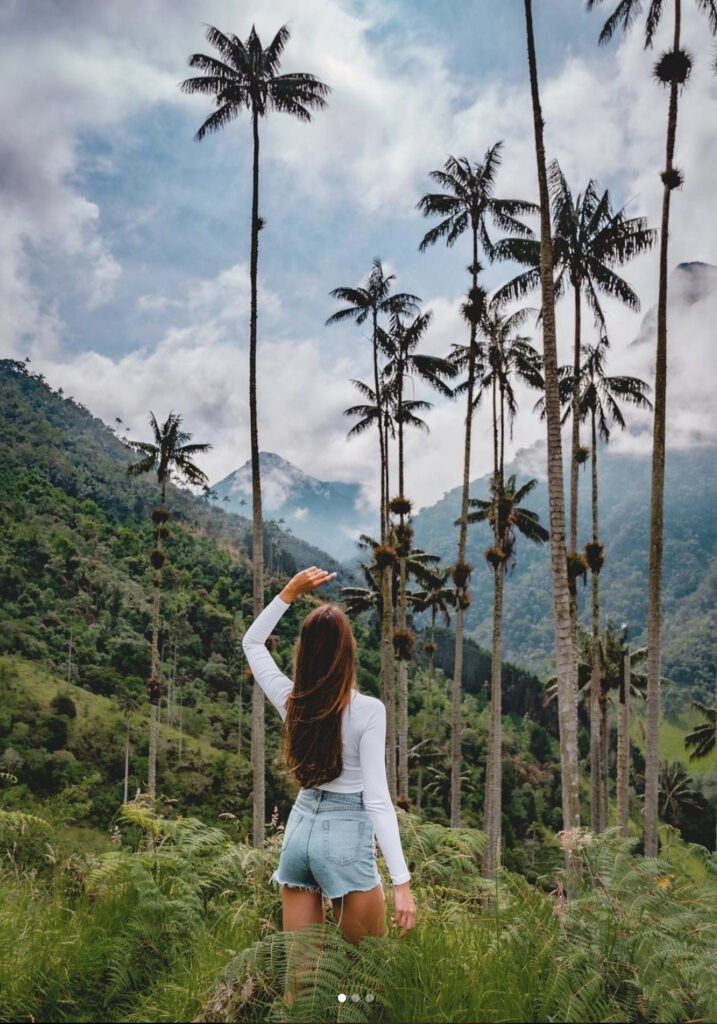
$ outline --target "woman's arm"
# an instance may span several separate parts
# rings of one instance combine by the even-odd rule
[[[316,588],[336,576],[335,572],[330,574],[313,566],[296,575],[260,614],[248,629],[242,641],[243,649],[255,680],[278,711],[283,721],[286,717],[286,700],[293,687],[292,681],[281,671],[264,644],[278,622],[293,601],[300,595]]]
[[[376,836],[394,886],[409,882],[410,875],[402,850],[396,812],[391,800],[386,774],[385,762],[386,754],[386,709],[383,703],[375,698],[373,707],[359,743],[360,762],[363,780],[363,792],[364,804],[372,819]]]
[[[248,629],[242,641],[242,646],[255,681],[279,712],[283,721],[286,717],[286,700],[294,684],[280,669],[265,645],[267,639],[278,622],[291,605],[278,595],[260,614]]]

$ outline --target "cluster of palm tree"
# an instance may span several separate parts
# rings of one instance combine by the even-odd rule
[[[592,180],[575,199],[557,163],[546,162],[531,0],[524,0],[528,66],[534,128],[539,204],[494,196],[502,143],[496,143],[479,163],[450,156],[443,169],[430,172],[442,191],[425,194],[417,204],[425,215],[440,218],[420,242],[421,251],[442,239],[451,247],[467,231],[471,242],[470,282],[462,307],[469,338],[443,361],[414,352],[431,319],[415,295],[392,292],[392,278],[377,259],[364,285],[335,289],[332,295],[347,304],[329,319],[371,323],[373,383],[355,382],[364,402],[346,411],[359,418],[351,433],[377,425],[380,463],[380,536],[370,542],[374,562],[367,569],[367,584],[381,618],[381,676],[384,700],[394,708],[396,655],[399,663],[399,783],[407,795],[406,665],[413,637],[406,624],[412,546],[411,505],[403,484],[403,426],[426,427],[419,415],[428,404],[404,398],[404,380],[413,373],[440,391],[466,395],[462,496],[457,556],[451,571],[456,640],[452,692],[450,821],[460,825],[463,618],[470,601],[469,580],[473,568],[466,560],[467,526],[484,517],[493,528],[493,543],[485,555],[494,570],[495,591],[490,762],[485,821],[495,847],[499,830],[501,601],[504,572],[514,552],[516,530],[532,540],[545,541],[548,532],[519,505],[532,487],[503,477],[504,431],[516,412],[511,377],[541,388],[546,429],[557,697],[561,752],[563,825],[567,830],[580,825],[577,734],[578,650],[576,579],[592,572],[593,608],[591,639],[591,815],[594,827],[600,824],[599,696],[602,678],[599,654],[599,574],[604,562],[597,521],[597,439],[607,440],[612,422],[624,427],[621,400],[648,407],[647,385],[632,378],[608,376],[604,368],[608,343],[600,295],[617,298],[636,310],[638,298],[613,268],[652,246],[656,236],[641,218],[628,218]],[[259,215],[259,122],[270,111],[288,113],[304,121],[326,104],[329,87],[308,73],[280,74],[281,57],[290,33],[283,26],[265,50],[253,26],[246,41],[209,26],[206,37],[219,55],[192,54],[188,63],[204,74],[181,83],[183,91],[211,95],[217,107],[196,133],[197,140],[224,127],[245,109],[252,117],[253,160],[250,258],[249,391],[253,498],[254,608],[257,615],[263,604],[262,528],[256,387],[258,238],[265,221]],[[654,74],[670,91],[660,248],[650,549],[647,694],[648,718],[645,817],[647,854],[657,853],[658,733],[660,690],[660,603],[666,378],[667,248],[670,196],[684,176],[673,164],[679,92],[690,72],[691,58],[681,46],[681,0],[674,0],[674,46],[657,61]],[[483,394],[493,395],[494,465],[490,503],[470,503],[471,420]],[[263,697],[255,688],[252,721],[252,758],[254,769],[254,843],[261,844],[264,834],[264,764]],[[541,358],[516,332],[526,312],[508,313],[503,305],[540,286]],[[575,327],[572,365],[562,368],[558,365],[555,304],[570,284],[574,293]],[[593,521],[591,538],[580,553],[577,544],[578,466],[588,458],[592,460]],[[528,268],[490,299],[479,281],[483,260],[514,259]],[[599,41],[607,41],[620,25],[626,32],[641,12],[641,0],[621,0],[605,24]],[[571,416],[569,531],[566,535],[561,426]],[[662,0],[650,0],[645,21],[645,46],[650,46],[666,5]],[[596,345],[582,343],[582,298],[586,299],[601,336]],[[389,782],[396,795],[395,727],[391,713],[387,722]],[[389,441],[398,435],[398,494],[391,499]],[[716,0],[697,0],[713,34],[717,31]],[[540,219],[539,238],[518,218],[536,212]],[[445,580],[436,571],[424,594],[445,590]],[[580,445],[580,424],[590,421],[591,448]],[[461,373],[464,378],[452,390],[445,381]],[[488,230],[496,228],[508,236],[496,242]],[[587,0],[589,10],[602,0]]]

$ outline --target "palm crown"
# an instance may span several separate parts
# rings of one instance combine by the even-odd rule
[[[605,334],[605,320],[598,294],[614,297],[636,312],[640,305],[636,293],[612,268],[649,249],[656,239],[656,231],[647,228],[644,217],[626,218],[624,208],[614,212],[608,190],[601,192],[595,179],[590,180],[584,192],[574,197],[557,161],[552,161],[548,170],[552,214],[553,248],[556,299],[563,295],[568,284],[583,291],[601,332]],[[540,284],[540,242],[530,238],[508,238],[500,241],[495,248],[499,259],[512,259],[529,267],[496,292],[497,300],[521,298]]]
[[[202,93],[212,95],[217,109],[205,120],[196,133],[195,138],[200,141],[206,133],[219,130],[246,108],[255,115],[263,116],[270,110],[291,114],[303,121],[311,121],[310,108],[324,108],[330,88],[311,74],[305,73],[278,74],[281,55],[290,36],[287,26],[281,26],[268,47],[264,49],[253,25],[245,43],[232,33],[225,34],[213,26],[207,26],[206,39],[219,52],[219,58],[199,53],[194,54],[188,59],[189,66],[200,69],[205,75],[183,81],[180,87],[185,93]]]
[[[482,163],[472,163],[466,158],[447,157],[443,170],[430,171],[430,177],[443,187],[444,192],[424,194],[417,205],[424,215],[435,215],[444,218],[425,234],[419,246],[421,252],[443,237],[450,247],[467,228],[475,228],[481,246],[491,261],[495,255],[495,247],[488,231],[488,221],[492,221],[500,230],[512,232],[517,236],[529,237],[533,232],[516,218],[520,215],[534,213],[538,210],[535,204],[523,200],[498,199],[493,196],[496,175],[501,159],[502,141],[487,149]]]
[[[150,412],[150,423],[154,436],[154,443],[128,440],[128,445],[142,454],[142,458],[127,469],[128,475],[137,476],[155,470],[162,493],[163,501],[166,491],[166,487],[172,472],[176,472],[179,477],[190,484],[197,486],[206,483],[208,479],[205,473],[191,461],[194,455],[208,451],[212,448],[211,444],[188,444],[192,435],[181,430],[181,415],[170,412],[166,421],[160,426],[153,412]]]

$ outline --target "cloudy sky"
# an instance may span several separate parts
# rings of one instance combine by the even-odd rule
[[[3,127],[0,143],[0,354],[24,359],[110,424],[119,416],[134,438],[146,436],[149,408],[161,417],[178,410],[195,439],[215,445],[204,464],[214,482],[248,459],[248,262],[251,188],[251,135],[246,118],[197,144],[192,135],[212,109],[208,98],[186,96],[179,89],[191,52],[213,52],[204,36],[206,23],[245,38],[254,22],[265,46],[284,22],[292,31],[281,69],[312,72],[332,87],[328,108],[307,125],[274,113],[262,124],[259,364],[260,448],[278,453],[315,477],[361,482],[370,501],[377,488],[375,437],[347,441],[344,409],[357,400],[350,378],[371,379],[371,346],[365,328],[323,325],[336,307],[330,289],[360,283],[376,256],[396,275],[398,288],[419,294],[435,320],[423,350],[443,356],[466,332],[456,312],[466,287],[469,240],[417,252],[428,223],[415,208],[449,153],[479,161],[489,146],[504,139],[504,157],[495,192],[502,197],[538,198],[521,3],[489,0],[130,0],[5,0],[0,9]],[[534,4],[548,156],[557,157],[575,192],[594,177],[634,214],[659,224],[667,94],[651,79],[652,63],[669,41],[665,24],[653,52],[643,50],[640,32],[598,48],[597,35],[611,4],[589,15],[580,0],[551,0]],[[687,260],[717,264],[716,132],[717,90],[705,17],[690,3],[684,12],[684,41],[695,57],[694,71],[681,99],[676,163],[685,170],[685,187],[673,194],[670,267]],[[717,437],[714,396],[716,291],[689,310],[677,307],[671,323],[670,438],[675,445]],[[431,504],[461,480],[462,406],[436,399],[428,435],[408,440],[407,490],[418,505]],[[643,314],[656,300],[657,250],[623,271],[643,299],[640,315],[608,305],[613,373],[634,372],[652,382],[654,338],[635,344]],[[530,415],[532,398],[525,395],[511,451],[540,444],[545,428]],[[489,427],[478,413],[473,476],[490,469]],[[650,424],[642,417],[618,444],[646,449]],[[570,355],[570,303],[559,314],[561,360]],[[497,264],[484,271],[489,289],[502,283],[511,269]]]

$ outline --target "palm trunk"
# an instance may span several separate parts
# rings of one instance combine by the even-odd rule
[[[577,450],[579,446],[579,384],[580,362],[581,332],[581,291],[578,283],[574,287],[575,311],[575,321],[572,403],[572,435],[571,458],[570,493],[570,529],[569,550],[574,553],[577,549],[577,534],[579,469],[577,459]]]
[[[630,741],[629,732],[631,675],[630,652],[626,647],[623,658],[619,689],[618,734],[616,781],[617,811],[617,823],[621,836],[627,837],[628,833],[629,809],[629,745]]]
[[[579,384],[581,336],[581,288],[580,281],[574,282],[574,338],[572,400],[572,428],[570,470],[570,505],[569,540],[568,549],[571,554],[577,554],[577,526],[578,514],[579,470],[577,458],[580,436],[579,401],[580,390]],[[592,774],[596,764],[599,772],[599,752],[597,762],[593,763],[594,751],[599,751],[599,745],[593,728],[592,697],[594,672],[591,672],[591,719],[590,732],[591,754],[591,812],[591,826],[595,831],[599,831],[599,815],[597,809],[597,802],[594,798],[593,789],[596,785]],[[572,640],[575,653],[575,687],[576,693],[579,685],[578,674],[578,605],[577,586],[574,592],[570,592],[569,599]],[[593,576],[593,608],[595,597],[596,583]]]
[[[398,788],[401,795],[408,801],[409,797],[408,750],[408,658],[401,657],[398,663],[399,713],[399,767]],[[402,375],[398,387],[398,451],[399,495],[405,498],[403,426],[401,415],[402,391]],[[403,631],[407,630],[406,565],[406,555],[401,553],[400,558],[399,593],[399,630]],[[405,546],[404,528],[405,524],[404,514],[400,513],[401,540],[400,545],[402,552]]]
[[[485,782],[484,830],[488,837],[488,844],[483,861],[483,870],[487,877],[492,877],[496,864],[497,845],[495,805],[496,794],[500,799],[500,792],[496,793],[496,765],[500,760],[500,749],[502,744],[501,729],[501,632],[503,573],[499,571],[501,567],[496,565],[494,572],[494,596],[489,727],[487,764]],[[493,351],[492,393],[493,452],[494,456],[492,491],[492,501],[494,545],[497,550],[501,545],[499,522],[499,505],[501,494],[501,484],[499,476],[499,440],[496,375],[498,371],[497,358]]]
[[[434,605],[432,613],[431,642],[432,646],[429,652],[425,702],[424,707],[424,717],[421,741],[422,757],[425,753],[425,745],[430,714],[431,693],[434,676],[435,654],[435,629],[436,609]],[[423,764],[419,760],[415,810],[417,814],[421,811]]]
[[[467,580],[460,585],[456,584],[455,641],[454,675],[452,690],[451,725],[451,771],[450,822],[452,827],[460,827],[461,779],[461,712],[463,645],[463,613],[462,600],[467,591]],[[457,566],[463,567],[466,557],[468,505],[470,477],[471,436],[473,412],[473,397],[475,381],[475,348],[477,328],[476,321],[472,320],[470,329],[467,392],[467,406],[465,425],[463,480]],[[478,249],[477,242],[477,225],[473,224],[473,235],[472,288],[477,290]]]
[[[487,811],[487,819],[484,826],[488,839],[483,869],[487,877],[493,877],[499,861],[499,845],[501,834],[502,809],[501,805],[502,767],[501,759],[502,739],[502,612],[504,573],[503,564],[495,566],[495,580],[491,672],[491,688],[489,746],[490,753],[489,770],[490,774],[486,781],[486,791],[489,796]]]
[[[257,350],[257,281],[259,216],[258,212],[259,194],[259,147],[258,114],[255,108],[252,113],[253,139],[253,161],[250,272],[250,354],[249,390],[252,480],[253,530],[253,613],[255,619],[262,612],[264,604],[263,530],[258,431],[256,358]],[[264,722],[264,694],[260,687],[254,685],[252,697],[252,747],[251,754],[253,777],[253,845],[257,848],[263,846],[265,830],[265,745]]]
[[[647,740],[645,778],[645,856],[652,857],[658,856],[659,731],[661,660],[661,595],[663,544],[663,511],[665,448],[667,347],[667,267],[670,199],[672,183],[664,183],[660,242],[653,438],[648,590],[647,657]],[[666,173],[672,171],[677,122],[678,83],[672,80],[670,87],[666,149]],[[675,0],[674,50],[680,47],[681,0]]]
[[[590,685],[590,802],[591,828],[594,833],[600,832],[606,824],[602,819],[600,807],[601,748],[600,741],[600,706],[602,686],[599,641],[599,591],[598,574],[593,570],[591,574],[592,596],[591,672]],[[595,544],[598,540],[598,488],[597,465],[597,443],[595,410],[591,409],[591,464],[592,486],[592,539]]]
[[[393,634],[393,568],[388,566],[380,570],[380,581],[382,608],[380,644],[380,669],[383,699],[386,706],[386,719],[387,780],[391,797],[395,801],[397,793],[396,762],[395,681]],[[387,546],[390,539],[388,533],[387,459],[378,368],[378,336],[377,311],[373,310],[373,360],[380,456],[380,536],[382,545]]]
[[[153,807],[156,797],[156,789],[158,746],[160,692],[154,690],[150,698],[150,717],[148,763],[148,794]],[[151,652],[151,675],[153,679],[159,679],[160,667],[159,648],[160,597],[161,569],[156,568],[152,579],[153,589],[152,654]],[[160,507],[164,509],[166,502],[166,489],[167,481],[166,475],[160,479]],[[155,547],[161,552],[162,542],[160,528],[163,524],[156,523]],[[153,846],[151,833],[148,833],[148,849]]]
[[[124,805],[128,803],[128,787],[129,765],[130,741],[130,716],[128,715],[126,719],[126,732],[125,755],[125,768],[124,777],[123,800]]]
[[[600,797],[600,824],[601,830],[609,826],[609,802],[608,785],[609,773],[608,769],[609,761],[609,743],[610,731],[609,704],[607,694],[605,694],[603,700],[603,715],[601,725],[601,774]]]
[[[551,576],[553,597],[561,763],[563,824],[564,829],[574,829],[580,826],[577,731],[576,659],[570,623],[570,606],[566,562],[563,475],[553,272],[553,252],[550,225],[550,208],[543,136],[543,120],[540,106],[533,29],[531,0],[524,0],[529,68],[532,101],[541,215],[540,273],[542,298],[543,352],[547,430],[547,448],[551,546]],[[566,865],[569,872],[579,872],[579,860],[567,852]]]

